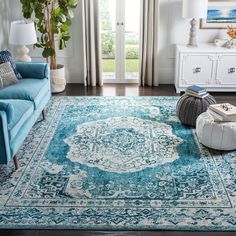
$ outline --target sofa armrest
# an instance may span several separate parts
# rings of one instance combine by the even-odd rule
[[[16,62],[16,68],[19,73],[20,73],[23,78],[30,78],[43,79],[47,78],[48,80],[50,77],[50,71],[49,67],[47,63],[39,62]]]
[[[3,102],[0,102],[0,111],[4,112],[6,115],[7,124],[8,124],[12,121],[14,113],[14,109],[12,105],[6,102],[7,103]]]
[[[11,156],[10,146],[9,141],[8,129],[7,120],[6,112],[2,111],[0,111],[0,164],[8,164],[12,157]]]

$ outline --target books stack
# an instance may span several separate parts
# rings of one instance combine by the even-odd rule
[[[219,122],[236,122],[236,107],[231,104],[227,103],[222,103],[224,104],[216,104],[210,105],[207,112],[213,117],[214,121]]]
[[[199,98],[203,98],[208,96],[210,94],[208,93],[207,93],[206,89],[202,87],[195,85],[188,87],[186,91],[186,93],[187,95]]]

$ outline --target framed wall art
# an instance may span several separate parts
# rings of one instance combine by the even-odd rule
[[[208,11],[208,15],[207,19],[202,19],[200,23],[200,28],[203,29],[227,29],[228,26],[232,26],[232,27],[236,28],[236,0],[209,0]]]

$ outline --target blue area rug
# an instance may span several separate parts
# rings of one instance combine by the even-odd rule
[[[35,125],[19,151],[21,169],[15,173],[13,165],[0,167],[0,228],[23,228],[56,229],[135,230],[236,230],[236,152],[222,153],[208,150],[198,143],[194,130],[181,125],[176,117],[175,108],[178,97],[53,97],[47,108],[47,119]]]

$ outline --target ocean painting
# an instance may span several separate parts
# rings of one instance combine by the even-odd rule
[[[221,6],[223,7],[210,7],[208,10],[208,15],[207,22],[210,23],[236,23],[236,5],[234,10],[232,7],[225,7]]]
[[[202,19],[201,22],[201,28],[204,29],[225,29],[229,26],[235,27],[236,25],[236,0],[225,0],[223,1],[209,0],[208,13],[207,19]]]

